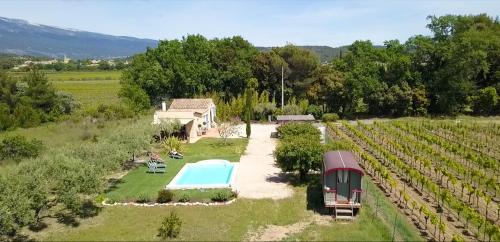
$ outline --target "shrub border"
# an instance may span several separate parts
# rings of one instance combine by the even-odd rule
[[[146,207],[150,207],[171,206],[218,206],[229,205],[236,201],[238,199],[236,198],[231,199],[233,200],[229,200],[225,202],[211,202],[207,203],[201,202],[189,202],[183,203],[179,202],[171,203],[139,203],[135,202],[121,203],[116,202],[111,204],[106,202],[107,200],[103,201],[101,204],[104,206],[131,206]]]

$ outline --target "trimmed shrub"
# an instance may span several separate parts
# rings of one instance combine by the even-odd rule
[[[212,201],[217,202],[224,202],[229,200],[234,197],[235,197],[234,192],[227,190],[222,190],[217,192],[211,197],[211,199]]]
[[[317,138],[319,142],[320,136],[320,131],[315,127],[311,124],[307,123],[295,123],[291,122],[293,123],[287,123],[280,126],[277,129],[279,136],[284,139],[293,136],[310,136],[317,137]]]
[[[335,122],[339,120],[339,115],[335,113],[327,113],[323,114],[322,120],[325,122]]]
[[[151,198],[146,194],[140,194],[136,200],[137,203],[147,203],[151,202]]]
[[[159,203],[167,203],[172,201],[174,196],[174,194],[169,190],[165,190],[163,189],[158,192],[158,196],[156,201]]]
[[[162,221],[162,223],[159,229],[159,236],[163,239],[171,238],[175,238],[179,235],[181,228],[183,222],[182,221],[175,211],[172,211],[168,217],[164,217]]]
[[[189,194],[184,193],[184,195],[183,193],[178,201],[184,203],[186,203],[190,201],[190,197]]]

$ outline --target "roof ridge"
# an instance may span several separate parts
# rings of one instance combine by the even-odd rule
[[[346,167],[345,164],[344,159],[343,161],[342,153],[341,155],[340,151],[337,151],[342,162],[344,169]]]

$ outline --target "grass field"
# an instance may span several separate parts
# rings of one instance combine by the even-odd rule
[[[75,122],[71,120],[54,123],[49,123],[43,124],[37,127],[29,128],[19,128],[13,131],[8,131],[0,133],[0,138],[3,137],[13,135],[20,135],[25,137],[28,139],[37,139],[43,142],[45,148],[42,151],[41,155],[48,153],[53,152],[59,148],[68,145],[73,145],[77,146],[83,143],[82,137],[85,133],[89,133],[98,137],[104,137],[112,134],[116,128],[125,127],[131,127],[136,122],[145,125],[149,125],[151,121],[151,117],[147,115],[132,119],[128,119],[109,121],[100,121],[96,123],[91,122],[87,119],[79,120]],[[17,164],[14,162],[0,162],[0,174],[6,171],[8,167]]]
[[[163,154],[162,158],[166,161],[167,169],[165,173],[150,174],[146,172],[148,168],[144,165],[139,167],[131,171],[118,182],[114,188],[105,195],[113,201],[134,201],[140,196],[146,196],[154,201],[157,195],[158,191],[168,184],[185,164],[208,159],[221,159],[228,160],[232,162],[238,162],[246,147],[248,139],[231,139],[225,146],[220,139],[212,138],[204,138],[193,144],[185,144],[184,159],[172,159]],[[201,201],[208,202],[214,191],[204,189],[203,191],[197,190],[192,190],[188,193],[192,201]],[[188,194],[180,191],[175,193],[174,200],[177,200],[181,194]]]
[[[267,225],[284,226],[310,220],[310,218],[320,216],[316,210],[320,209],[318,199],[322,198],[310,194],[321,194],[320,190],[310,191],[321,186],[313,185],[319,180],[311,178],[311,183],[294,186],[294,197],[275,201],[267,199],[260,200],[240,199],[231,205],[213,207],[197,206],[163,207],[107,207],[96,217],[83,220],[78,227],[62,226],[56,229],[50,229],[34,234],[36,239],[45,240],[71,241],[78,240],[159,240],[157,232],[161,219],[166,216],[172,211],[176,211],[183,220],[182,230],[178,240],[215,240],[220,241],[248,239],[249,235],[262,230]],[[347,240],[356,241],[364,240],[375,241],[386,241],[391,239],[393,228],[391,223],[384,222],[379,214],[387,214],[392,221],[391,215],[399,213],[395,206],[384,200],[382,194],[380,203],[385,205],[379,207],[378,215],[374,216],[374,208],[365,203],[358,217],[352,222],[337,222],[330,220],[326,223],[319,224],[311,223],[304,230],[294,234],[289,234],[287,239],[328,240],[343,241]],[[418,232],[400,213],[396,231],[396,238],[406,241],[423,241]],[[377,188],[366,178],[365,183],[368,192],[377,193]]]

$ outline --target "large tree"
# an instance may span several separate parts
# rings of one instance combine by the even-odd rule
[[[275,51],[270,51],[268,52],[262,52],[255,56],[252,65],[254,75],[257,79],[259,83],[258,87],[258,91],[261,92],[266,91],[270,93],[271,97],[277,101],[281,104],[281,99],[279,98],[281,95],[281,86],[282,70],[283,72],[283,78],[287,80],[291,71],[289,67],[287,62]]]
[[[172,98],[192,97],[206,94],[208,92],[214,92],[223,93],[226,99],[242,94],[246,85],[246,81],[252,77],[251,63],[257,51],[250,43],[238,36],[230,38],[216,39],[209,40],[200,35],[189,35],[181,40],[170,40],[160,41],[157,48],[150,48],[143,54],[136,55],[129,67],[124,70],[121,93],[123,97],[128,98],[130,102],[140,107],[144,106],[142,95],[131,98],[127,95],[135,90],[141,89],[149,98],[150,104],[156,104],[165,99]]]
[[[423,84],[427,86],[431,100],[429,110],[434,113],[456,113],[462,111],[469,104],[467,100],[477,86],[482,87],[498,83],[498,57],[500,49],[500,22],[482,14],[473,16],[446,15],[441,17],[429,16],[430,23],[426,26],[432,31],[433,36],[429,37],[417,36],[409,40],[407,44],[411,49],[414,68],[421,74]]]

